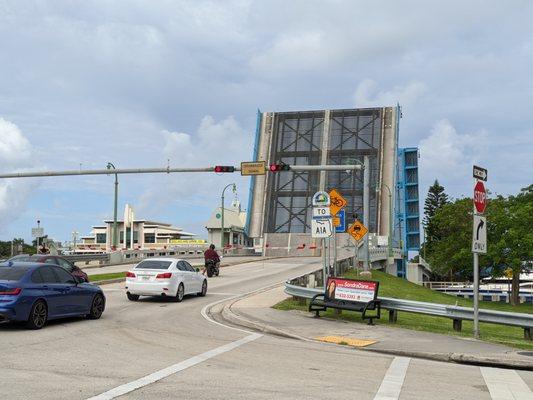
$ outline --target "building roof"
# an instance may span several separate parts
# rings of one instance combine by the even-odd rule
[[[243,230],[245,226],[246,222],[246,211],[240,211],[235,208],[224,208],[224,228],[235,228],[239,230]],[[214,211],[211,216],[206,225],[206,229],[221,229],[221,218],[217,218],[216,215],[221,213],[222,208],[218,206]]]

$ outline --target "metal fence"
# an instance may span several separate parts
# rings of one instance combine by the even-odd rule
[[[397,321],[398,312],[408,312],[448,318],[453,320],[453,326],[456,331],[460,331],[462,326],[462,320],[468,320],[473,321],[474,317],[474,312],[473,308],[462,307],[450,305],[422,302],[392,298],[380,297],[382,308],[389,310],[389,321],[393,323]],[[520,327],[524,329],[524,338],[528,340],[532,339],[531,332],[533,328],[533,315],[523,313],[505,312],[481,309],[479,311],[479,320],[483,322]],[[298,298],[311,299],[314,295],[323,293],[325,289],[316,287],[305,287],[305,285],[312,285],[319,280],[313,277],[318,276],[320,271],[316,272],[296,278],[285,283],[285,293]]]

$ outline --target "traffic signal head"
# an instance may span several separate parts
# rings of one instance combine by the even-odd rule
[[[235,167],[233,166],[215,166],[214,171],[217,173],[231,173],[235,171]]]
[[[272,172],[288,171],[290,170],[290,166],[286,164],[272,164],[269,166],[269,170]]]

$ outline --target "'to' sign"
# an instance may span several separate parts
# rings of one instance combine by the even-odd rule
[[[474,205],[477,212],[481,214],[484,213],[486,206],[487,198],[486,191],[484,185],[482,181],[477,181],[474,188]]]

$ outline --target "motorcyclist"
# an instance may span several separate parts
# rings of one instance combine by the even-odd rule
[[[220,264],[220,259],[218,254],[215,250],[215,245],[211,244],[208,249],[204,252],[204,257],[206,265],[209,260],[213,260],[214,261],[217,268],[219,268]]]

